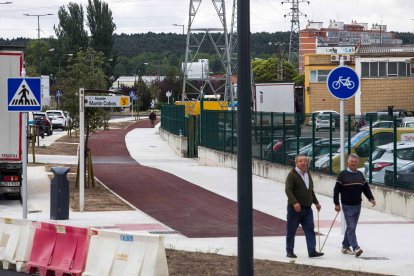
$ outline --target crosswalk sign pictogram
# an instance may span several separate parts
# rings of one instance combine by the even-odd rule
[[[29,111],[41,111],[41,78],[8,78],[8,111],[28,112]]]

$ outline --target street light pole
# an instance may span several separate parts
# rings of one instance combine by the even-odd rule
[[[172,24],[172,26],[182,26],[182,33],[184,36],[185,32],[184,29],[185,25],[183,24]]]
[[[38,20],[38,29],[37,27],[38,33],[38,40],[40,40],[40,18],[41,16],[45,16],[54,15],[50,13],[47,14],[24,14],[22,15],[29,16],[36,16]]]

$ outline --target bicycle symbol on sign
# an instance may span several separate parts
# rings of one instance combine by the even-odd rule
[[[338,80],[337,80],[332,83],[332,87],[335,89],[339,89],[342,86],[346,87],[351,90],[352,89],[356,86],[355,85],[354,81],[350,80],[350,77],[344,78],[341,75]]]

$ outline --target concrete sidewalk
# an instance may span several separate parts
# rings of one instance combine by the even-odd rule
[[[342,239],[340,223],[340,215],[334,225],[323,249],[325,256],[319,259],[311,259],[307,257],[305,237],[297,237],[295,251],[298,256],[296,263],[338,268],[349,270],[371,272],[398,275],[411,275],[414,270],[414,239],[410,238],[414,230],[414,221],[380,212],[373,209],[363,208],[357,231],[359,242],[364,251],[361,259],[348,255],[344,255],[340,252]],[[167,144],[160,137],[154,136],[154,129],[135,129],[126,135],[126,143],[131,156],[141,164],[167,171],[184,179],[227,198],[237,201],[237,171],[229,168],[223,168],[199,166],[196,159],[185,159],[177,157]],[[282,219],[286,218],[286,196],[284,192],[284,183],[279,183],[253,175],[253,207],[258,210]],[[167,235],[166,240],[167,247],[195,251],[212,252],[229,255],[237,255],[237,238],[201,239],[190,239]],[[285,256],[285,237],[260,237],[254,239],[254,258],[284,261],[290,261]],[[332,198],[319,195],[318,198],[322,206],[320,214],[320,231],[323,235],[320,239],[322,245],[336,214]],[[315,210],[315,221],[318,215]]]
[[[411,275],[414,270],[414,241],[411,237],[414,232],[414,221],[391,215],[381,213],[373,209],[363,209],[357,231],[359,242],[364,251],[360,259],[349,255],[343,255],[340,251],[342,239],[339,216],[323,249],[325,256],[317,259],[308,258],[306,248],[305,238],[298,236],[296,240],[295,253],[299,256],[295,263],[338,268],[340,269],[398,275]],[[196,159],[189,159],[177,157],[172,150],[160,136],[156,135],[157,129],[136,129],[128,133],[125,139],[130,155],[141,164],[169,172],[208,190],[237,202],[237,171],[229,168],[199,166]],[[144,229],[168,229],[168,227],[159,222],[140,211],[136,210],[123,212],[70,212],[70,220],[57,222],[64,224],[80,226],[103,227],[117,226],[120,230],[139,231],[148,231]],[[286,197],[284,191],[284,184],[259,177],[253,176],[253,204],[255,209],[282,219],[286,218]],[[43,167],[29,167],[29,219],[45,221],[49,221],[50,182]],[[237,238],[216,238],[192,239],[176,234],[165,234],[165,247],[173,249],[216,253],[230,255],[237,255]],[[285,237],[255,237],[254,242],[254,254],[255,258],[290,262],[285,256]],[[318,198],[322,206],[320,214],[320,231],[323,235],[320,239],[321,247],[336,214],[333,203],[331,198],[319,195]],[[8,201],[0,206],[1,215],[21,218],[21,205],[15,201]],[[49,162],[55,163],[63,158],[58,156],[48,156]],[[123,228],[119,225],[134,225],[138,228]]]

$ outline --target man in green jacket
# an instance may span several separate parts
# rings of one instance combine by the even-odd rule
[[[288,198],[287,215],[287,223],[286,246],[287,257],[292,258],[298,257],[294,253],[295,234],[300,223],[305,233],[309,258],[310,257],[319,257],[325,254],[316,251],[316,239],[314,229],[314,223],[313,212],[311,207],[314,203],[319,213],[321,208],[313,189],[313,182],[310,174],[307,169],[308,163],[308,157],[302,154],[298,154],[295,158],[295,167],[288,175],[285,184],[285,191]]]

